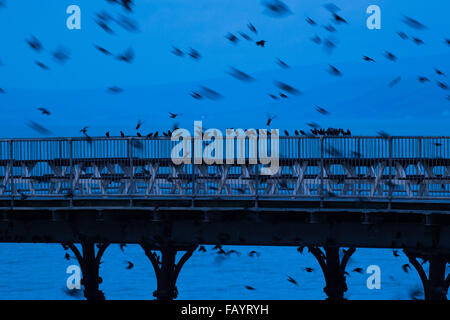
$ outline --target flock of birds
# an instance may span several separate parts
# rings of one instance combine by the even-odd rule
[[[96,13],[95,22],[101,29],[110,34],[115,34],[115,27],[118,26],[130,32],[136,32],[140,30],[136,21],[130,17],[135,5],[133,0],[104,0],[108,3],[122,7],[126,14],[120,14],[116,17],[104,10]],[[264,48],[269,44],[268,40],[261,38],[255,25],[249,22],[247,26],[248,31],[241,30],[234,33],[230,32],[224,36],[231,44],[236,45],[241,41],[254,42],[256,46]],[[331,2],[323,6],[330,14],[330,20],[322,26],[329,35],[337,32],[339,27],[350,23],[340,12],[340,8]],[[285,82],[277,80],[273,82],[275,91],[267,94],[271,100],[287,99],[291,96],[296,96],[304,94],[300,90]],[[289,7],[280,0],[266,0],[262,2],[265,14],[278,18],[293,14]],[[345,130],[331,128],[323,129],[316,123],[312,122],[306,124],[312,128],[308,130],[294,130],[295,135],[350,135],[350,130]],[[133,63],[135,56],[134,48],[130,47],[119,53],[114,53],[100,45],[94,44],[95,49],[103,55],[108,56],[125,63]],[[222,98],[222,94],[215,90],[205,86],[200,86],[199,88],[191,91],[190,96],[194,99],[199,100],[204,99],[217,100]],[[326,52],[331,53],[337,46],[336,41],[330,36],[324,36],[317,32],[310,39],[315,43],[323,47]],[[174,46],[171,51],[175,56],[182,58],[186,56],[197,61],[201,60],[202,54],[194,48],[183,50]],[[70,57],[71,50],[61,46],[50,52],[54,61],[63,65]],[[250,82],[256,80],[250,74],[231,66],[227,74],[241,81]],[[36,36],[32,35],[25,40],[30,49],[41,55],[45,50],[43,44]],[[406,26],[415,31],[428,29],[425,25],[413,18],[404,15],[403,21]],[[436,76],[435,83],[441,89],[447,91],[449,85],[445,82],[446,74],[436,67],[433,72]],[[424,40],[413,34],[408,34],[403,31],[397,31],[398,36],[405,41],[411,41],[420,46],[425,44]],[[32,121],[28,123],[29,127],[43,135],[50,135],[51,131],[41,124]],[[156,137],[161,136],[170,136],[178,124],[174,124],[172,129],[161,133],[157,131],[143,135],[137,131],[136,136]],[[343,72],[337,67],[328,63],[328,74],[337,77],[343,77]],[[51,70],[51,66],[42,59],[36,59],[35,63],[37,67],[47,71]],[[384,58],[395,63],[399,58],[392,52],[387,50],[383,54]],[[125,90],[119,86],[110,86],[106,90],[112,94],[120,94]],[[313,28],[319,28],[319,23],[308,15],[304,20]],[[431,75],[419,75],[417,80],[421,83],[432,82]],[[400,75],[388,83],[388,87],[393,88],[403,79]],[[276,62],[282,69],[290,69],[289,64],[277,57]],[[322,115],[327,116],[331,112],[320,106],[315,106],[316,111]],[[376,63],[377,59],[367,55],[362,55],[362,60],[369,63]],[[270,126],[277,115],[268,114],[266,125]],[[40,106],[39,110],[43,115],[50,116],[51,112],[47,109]],[[89,141],[88,127],[83,127],[80,131]],[[385,132],[380,130],[378,134],[383,137],[390,136]],[[0,9],[5,7],[6,0],[1,0]],[[169,113],[170,118],[175,119],[179,114]],[[444,43],[450,47],[450,39],[445,39]],[[0,87],[0,94],[5,94],[6,90]],[[122,130],[119,134],[123,137],[127,136]],[[288,131],[284,130],[285,135],[289,135]],[[110,137],[109,130],[105,136]],[[446,97],[450,101],[450,94]]]
[[[120,14],[117,19],[104,10],[96,14],[95,23],[108,34],[115,34],[113,24],[117,25],[130,32],[135,32],[139,30],[137,23],[127,15]],[[251,23],[247,23],[248,32],[240,31],[233,33],[229,32],[225,37],[231,44],[236,45],[241,41],[254,42],[256,46],[262,49],[268,45],[268,41],[260,38],[257,28]],[[311,127],[309,131],[299,130],[293,131],[296,136],[304,135],[309,136],[324,135],[328,136],[351,135],[350,129],[334,128],[322,129],[317,123],[311,122],[306,124]],[[282,81],[273,81],[275,92],[268,93],[268,97],[273,100],[287,99],[291,96],[303,95],[301,91],[293,86]],[[322,27],[330,34],[338,31],[339,26],[350,23],[339,13],[341,9],[331,3],[323,5],[330,13],[330,21]],[[279,0],[268,0],[263,2],[265,9],[264,13],[274,17],[283,17],[293,13],[288,6]],[[135,55],[134,49],[130,47],[123,51],[115,54],[102,46],[95,44],[94,47],[99,53],[125,63],[133,63]],[[223,97],[218,91],[202,86],[189,93],[192,98],[198,100],[204,99],[217,100]],[[198,50],[191,48],[184,50],[174,46],[170,52],[177,57],[188,57],[199,62],[203,56]],[[330,38],[315,34],[311,39],[316,45],[321,45],[326,52],[331,53],[338,45]],[[70,50],[62,46],[49,53],[55,62],[62,64],[66,63],[70,58]],[[32,35],[25,41],[29,48],[40,55],[45,51],[44,45],[36,36]],[[227,74],[239,80],[245,82],[250,82],[255,80],[252,76],[241,70],[231,67]],[[133,14],[134,0],[104,0],[108,3],[122,7],[127,14]],[[441,90],[448,90],[448,86],[445,81],[446,75],[442,70],[437,68],[432,72],[436,75],[435,83]],[[428,28],[416,19],[405,16],[402,22],[413,30],[423,30]],[[414,35],[409,35],[402,31],[397,31],[398,36],[403,40],[410,41],[420,46],[425,44],[424,40]],[[52,133],[42,125],[36,122],[30,122],[29,126],[38,133],[47,135]],[[240,252],[233,250],[225,251],[220,245],[216,245],[213,249],[218,255],[229,256],[233,254],[240,256]],[[332,64],[328,64],[328,74],[337,77],[343,77],[343,72]],[[41,59],[35,59],[35,65],[39,68],[48,72],[52,67]],[[394,53],[386,50],[383,54],[384,58],[395,63],[399,59]],[[111,86],[106,89],[112,94],[120,94],[125,90],[118,86]],[[417,80],[421,83],[432,82],[430,75],[420,75]],[[306,17],[306,22],[312,27],[318,28],[320,24],[310,17]],[[284,69],[290,69],[289,65],[278,57],[276,61],[277,65]],[[394,88],[403,78],[398,76],[389,83],[387,87]],[[362,60],[368,63],[377,63],[376,59],[366,55],[362,55]],[[39,106],[38,111],[45,116],[50,116],[52,111]],[[316,106],[316,111],[323,115],[330,115],[329,111],[322,107]],[[177,128],[176,122],[171,130],[161,132],[162,136],[170,137],[172,132]],[[269,127],[277,116],[269,114],[265,126]],[[138,132],[144,122],[140,119],[135,128],[139,137],[144,136]],[[256,258],[260,256],[259,252],[252,250],[247,255],[252,258]],[[80,131],[89,141],[88,127],[85,126]],[[296,286],[300,284],[292,277],[287,275],[287,281]],[[182,114],[169,112],[169,119],[177,119]],[[133,262],[127,260],[125,268],[130,271],[134,266]],[[161,134],[157,131],[148,133],[145,137],[157,137]],[[404,264],[401,269],[407,273],[411,268],[409,264]],[[363,268],[357,267],[351,271],[359,274],[363,272]],[[0,9],[6,8],[6,0],[0,0]],[[308,273],[315,272],[315,268],[307,267],[303,270]],[[378,131],[379,135],[386,138],[390,135],[383,131]],[[246,290],[256,290],[253,286],[245,285]],[[200,246],[198,252],[206,252],[205,246]],[[444,44],[450,47],[450,39],[445,39]],[[399,257],[399,251],[393,250],[394,257]],[[65,259],[69,260],[73,258],[66,252]],[[6,94],[6,90],[0,87],[0,94]],[[302,254],[304,248],[299,246],[298,251]],[[122,138],[127,136],[124,132],[120,131]],[[125,244],[121,244],[119,249],[124,250]],[[417,293],[412,291],[411,298],[415,297]],[[284,129],[284,135],[289,136],[289,132]],[[109,130],[105,136],[110,137]],[[450,94],[446,97],[450,101]]]

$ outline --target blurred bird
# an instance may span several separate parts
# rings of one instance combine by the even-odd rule
[[[178,48],[176,47],[172,47],[172,53],[177,56],[181,57],[184,56],[184,52]]]
[[[50,111],[44,108],[41,107],[37,109],[40,111],[41,111],[41,113],[45,115],[49,115],[51,114]]]
[[[30,39],[26,39],[26,41],[30,47],[32,49],[38,52],[40,52],[43,48],[43,46],[39,39],[38,39],[34,36],[32,34]]]
[[[443,82],[437,81],[437,85],[442,89],[444,90],[448,90],[448,86],[444,83]]]
[[[335,13],[333,13],[334,22],[337,24],[341,24],[342,23],[347,24],[348,22],[342,17]]]
[[[111,86],[113,87],[109,87],[108,90],[109,92],[114,93],[119,93],[123,92],[123,89],[117,86]]]
[[[257,257],[261,256],[260,255],[260,253],[256,251],[252,250],[251,253],[250,251],[248,255],[250,255],[248,256],[252,258],[256,256]]]
[[[320,113],[324,115],[328,115],[329,113],[328,111],[321,107],[317,106],[316,105],[316,110]]]
[[[419,30],[422,30],[427,28],[427,27],[418,21],[410,17],[406,16],[405,15],[402,21],[407,25],[412,28]]]
[[[363,58],[364,60],[370,62],[375,62],[373,63],[377,62],[373,59],[369,57],[364,55]]]
[[[255,34],[257,34],[258,33],[255,27],[252,23],[249,22],[247,26],[248,26],[249,30],[250,30]]]
[[[134,266],[134,265],[131,261],[127,261],[128,265],[127,265],[126,269],[128,269],[128,270],[133,268]]]
[[[342,74],[340,70],[333,66],[334,65],[329,64],[329,67],[328,72],[333,75],[338,76],[342,76]]]
[[[49,130],[37,123],[32,121],[31,120],[28,124],[29,127],[35,131],[41,134],[46,135],[50,135],[51,133],[51,131]]]
[[[175,119],[177,117],[181,115],[182,114],[178,114],[170,112],[169,111],[169,116],[171,119]]]
[[[408,35],[405,33],[401,31],[398,31],[397,33],[401,39],[405,40],[409,39]]]
[[[298,286],[298,284],[296,280],[289,276],[288,275],[287,279],[289,282],[297,286]]]
[[[63,64],[70,58],[70,50],[64,47],[61,46],[56,49],[56,50],[52,52],[53,59],[58,62],[58,63]]]
[[[393,87],[401,81],[402,77],[400,76],[396,78],[391,81],[388,85],[391,89]]]
[[[314,43],[319,44],[322,42],[321,38],[317,35],[316,35],[312,38],[311,39]]]
[[[412,39],[415,44],[419,45],[423,45],[424,43],[424,41],[418,38],[414,37]]]
[[[134,52],[132,47],[129,47],[126,51],[121,54],[120,53],[117,57],[118,60],[128,63],[132,63],[134,59]]]
[[[234,35],[235,34],[229,33],[228,33],[225,37],[231,42],[234,44],[238,43],[239,42],[239,38]]]
[[[289,67],[289,65],[285,63],[285,62],[278,58],[277,61],[277,63],[280,67],[284,69],[288,69]]]
[[[313,272],[314,270],[314,269],[310,267],[308,267],[304,268],[305,271],[309,273]]]
[[[244,72],[233,67],[230,67],[230,71],[228,71],[228,75],[229,74],[233,77],[239,80],[247,82],[250,82],[255,80],[253,77]]]
[[[419,82],[424,83],[425,82],[429,82],[430,81],[427,77],[421,76],[419,77],[418,78]]]
[[[137,130],[142,126],[143,122],[142,120],[138,120],[136,127],[136,131]]]
[[[239,35],[243,38],[248,41],[252,41],[253,39],[245,33],[243,32],[239,32]]]
[[[195,60],[199,60],[201,57],[200,53],[196,50],[192,48],[190,48],[190,52],[189,50],[188,54],[191,58]]]
[[[45,64],[40,61],[35,61],[35,64],[42,69],[47,70],[49,70],[49,67]]]
[[[292,12],[286,4],[279,0],[264,0],[262,4],[267,9],[263,12],[266,14],[273,17],[279,18],[284,17],[292,13]]]
[[[393,253],[394,257],[399,257],[399,255],[398,250],[393,250]]]
[[[389,60],[393,61],[393,62],[397,61],[397,57],[392,53],[388,51],[385,51],[384,56]]]
[[[293,87],[283,82],[279,81],[274,81],[275,86],[276,86],[280,89],[288,93],[295,95],[300,95],[301,93],[300,91]]]
[[[270,126],[271,122],[276,118],[276,115],[274,115],[268,114],[268,119],[266,125],[266,126]]]
[[[255,290],[255,288],[251,286],[246,285],[245,288],[248,290]]]
[[[308,22],[307,23],[313,26],[317,25],[317,24],[314,20],[309,17],[307,17],[304,19]]]
[[[353,269],[353,270],[351,271],[356,272],[361,274],[363,271],[363,269],[358,267],[358,268]]]
[[[112,54],[111,52],[104,48],[100,46],[96,45],[94,45],[97,50],[104,54],[108,56],[111,56]]]

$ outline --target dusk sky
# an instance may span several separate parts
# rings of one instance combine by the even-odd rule
[[[205,128],[218,127],[266,128],[267,113],[277,115],[270,127],[281,129],[307,129],[306,122],[316,121],[322,127],[349,128],[353,134],[376,135],[377,129],[400,135],[449,135],[450,108],[449,91],[438,88],[436,80],[448,84],[448,78],[435,73],[435,68],[450,74],[450,47],[444,40],[450,38],[449,3],[441,0],[419,1],[398,0],[394,1],[334,1],[349,24],[334,25],[338,31],[331,33],[322,27],[331,23],[331,14],[323,6],[327,1],[284,1],[292,13],[281,18],[267,15],[262,1],[175,0],[153,1],[137,0],[132,14],[104,1],[72,1],[58,0],[32,1],[6,1],[5,8],[0,8],[0,30],[2,41],[0,52],[0,87],[6,92],[0,95],[0,106],[3,110],[0,125],[0,137],[34,137],[41,136],[26,125],[34,120],[52,132],[51,136],[79,136],[81,127],[88,126],[90,136],[103,136],[106,130],[117,136],[121,130],[130,135],[136,135],[135,126],[138,120],[144,121],[142,134],[155,130],[170,130],[174,123],[193,131],[193,120],[203,120]],[[127,31],[112,21],[110,25],[115,34],[108,34],[95,23],[95,14],[103,10],[116,18],[123,15],[135,20],[139,29],[136,33]],[[286,82],[301,91],[302,95],[274,100],[268,96],[279,91],[274,85],[275,80]],[[81,30],[68,30],[66,26],[66,8],[73,3],[81,8]],[[381,8],[381,30],[368,30],[366,8],[373,3]],[[102,46],[117,55],[132,47],[136,55],[132,64],[125,63],[96,51],[94,44]],[[195,100],[189,94],[202,86],[213,89],[224,97],[219,100]],[[62,65],[54,61],[50,53],[61,46],[70,50],[70,59]],[[192,47],[203,56],[197,62],[188,56],[178,57],[171,53],[173,45],[187,52]],[[310,39],[316,35],[336,42],[336,49],[329,53]],[[231,67],[244,71],[256,80],[250,82],[239,81],[227,73]],[[35,35],[43,44],[44,50],[39,53],[30,49],[25,40]],[[427,27],[423,30],[417,30],[403,23],[404,16],[412,17]],[[341,78],[327,72],[330,63],[342,72]],[[235,45],[225,38],[229,31],[241,40]],[[106,90],[113,85],[123,88],[123,93],[111,94]],[[383,56],[386,50],[398,56],[397,62],[390,61]],[[276,62],[279,57],[291,67],[283,70]],[[326,116],[316,112],[316,105],[324,108],[331,113]],[[51,110],[51,116],[40,115],[39,106]],[[39,60],[49,66],[49,70],[40,69],[34,62]],[[250,42],[238,36],[243,31],[254,39]],[[175,121],[169,118],[168,112],[183,114]],[[249,21],[258,29],[256,36],[247,27]],[[392,88],[387,85],[399,76],[402,80]],[[316,27],[306,23],[306,16],[318,22]],[[255,41],[267,40],[265,48],[256,46]],[[413,43],[412,36],[424,41],[423,46]],[[362,55],[372,57],[377,63],[363,61]],[[428,77],[431,82],[419,83],[418,76]],[[409,36],[409,40],[400,39],[398,30]]]

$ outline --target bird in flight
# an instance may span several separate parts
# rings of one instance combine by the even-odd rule
[[[334,66],[330,64],[329,63],[329,67],[328,72],[333,75],[338,76],[342,76],[342,75],[341,71]]]
[[[38,52],[40,52],[43,48],[43,46],[39,39],[38,39],[33,35],[31,35],[31,38],[26,40],[26,41],[30,47],[32,49]]]
[[[257,41],[256,44],[258,46],[265,47],[266,40],[259,40],[261,41]]]
[[[37,109],[42,112],[41,113],[45,115],[49,115],[51,114],[50,111],[47,110],[47,109],[40,107]]]
[[[363,58],[364,60],[370,62],[374,62],[375,64],[376,61],[374,59],[364,55]]]
[[[117,57],[118,60],[128,63],[132,63],[132,62],[134,59],[134,52],[132,47],[129,47],[126,51],[121,54],[120,53]]]

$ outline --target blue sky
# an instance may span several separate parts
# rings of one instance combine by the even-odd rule
[[[0,85],[7,93],[0,95],[0,137],[33,137],[40,136],[26,125],[30,121],[36,121],[50,130],[54,136],[78,136],[81,128],[88,125],[90,135],[103,135],[107,131],[116,136],[121,130],[130,135],[136,134],[134,127],[139,119],[145,121],[141,133],[172,128],[173,122],[167,112],[183,113],[177,124],[192,130],[193,120],[204,120],[204,128],[219,127],[265,128],[267,113],[277,114],[272,127],[282,129],[307,129],[305,123],[313,121],[324,127],[350,128],[354,134],[376,135],[377,129],[400,135],[448,135],[448,123],[450,119],[450,101],[446,98],[450,93],[437,87],[435,81],[449,82],[447,78],[434,74],[435,67],[450,75],[450,47],[444,43],[450,36],[450,3],[438,0],[422,1],[378,1],[372,0],[334,1],[341,9],[340,13],[350,23],[337,26],[338,31],[331,36],[339,44],[331,55],[309,39],[316,34],[322,37],[330,35],[322,26],[329,23],[330,13],[322,7],[327,1],[284,1],[293,13],[283,18],[273,18],[263,13],[264,7],[260,1],[214,0],[137,0],[133,14],[127,14],[120,8],[102,1],[9,0],[0,12],[0,32],[2,40],[0,51]],[[111,23],[116,35],[108,35],[94,23],[95,13],[104,10],[114,16],[125,14],[137,21],[140,31],[132,34]],[[236,34],[240,31],[252,35],[246,26],[251,21],[259,31],[254,40],[267,40],[266,48],[262,48],[242,39],[236,46],[224,37],[229,32]],[[275,101],[269,98],[268,93],[276,93],[273,80],[285,81],[302,91],[303,95]],[[94,42],[117,54],[133,46],[136,56],[132,65],[104,56],[94,49]],[[381,7],[382,30],[369,30],[366,26],[366,8],[373,3]],[[66,29],[66,8],[73,3],[81,7],[82,30]],[[222,100],[195,100],[188,94],[200,86],[210,87],[224,95]],[[50,53],[60,45],[71,49],[71,58],[64,66],[54,62]],[[187,51],[191,46],[201,53],[202,59],[195,61],[187,57],[181,58],[170,53],[172,45]],[[231,66],[253,75],[255,82],[241,82],[226,74]],[[41,54],[29,49],[25,41],[32,34],[39,38],[45,49]],[[415,30],[402,23],[403,15],[411,16],[427,26],[427,30]],[[425,45],[419,46],[398,36],[397,31],[423,39]],[[326,71],[329,63],[337,67],[343,72],[343,77],[333,77]],[[398,55],[398,62],[388,61],[382,54],[387,50]],[[121,86],[124,93],[111,95],[106,89],[111,86]],[[34,64],[35,59],[50,65],[50,71],[42,70]],[[292,67],[284,71],[275,62],[279,57]],[[314,106],[321,106],[331,112],[327,117],[317,113]],[[400,75],[403,80],[393,88],[389,88],[387,84]],[[38,107],[48,108],[53,114],[49,117],[39,114]],[[417,76],[427,76],[432,82],[421,85],[417,80]],[[318,26],[309,26],[305,20],[306,15],[318,22]],[[376,59],[375,64],[362,61],[362,54]]]

